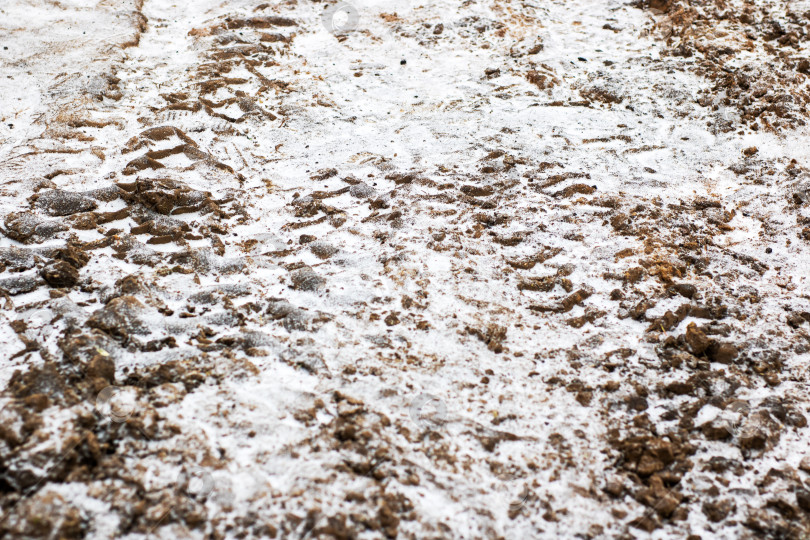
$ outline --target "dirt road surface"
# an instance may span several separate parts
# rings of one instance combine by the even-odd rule
[[[810,373],[810,147],[807,143],[810,2],[757,0],[608,0],[310,1],[7,0],[0,5],[0,493],[0,536],[11,538],[692,538],[806,538],[810,531]]]

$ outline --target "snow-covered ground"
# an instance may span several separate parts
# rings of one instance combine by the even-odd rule
[[[402,538],[801,537],[810,531],[807,368],[810,352],[810,180],[805,122],[809,63],[805,39],[810,2],[562,1],[309,2],[104,0],[11,0],[0,5],[0,271],[0,480],[1,532],[12,538]]]

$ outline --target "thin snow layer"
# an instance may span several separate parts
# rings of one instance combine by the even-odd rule
[[[799,418],[806,409],[810,270],[806,128],[752,131],[703,75],[695,58],[672,56],[652,13],[615,1],[458,2],[358,1],[331,19],[332,3],[107,1],[96,4],[13,0],[0,7],[4,76],[0,81],[1,262],[3,423],[0,473],[6,534],[97,538],[200,537],[477,538],[797,535],[806,527],[803,466],[810,435]],[[43,194],[53,189],[83,194],[53,211]],[[716,351],[722,343],[735,347],[731,360]],[[747,437],[751,422],[765,440]]]

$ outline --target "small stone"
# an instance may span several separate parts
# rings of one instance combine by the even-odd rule
[[[699,329],[695,323],[690,323],[687,327],[685,339],[690,351],[693,354],[697,356],[702,354],[707,350],[711,343],[711,339],[707,337],[703,331]]]
[[[376,191],[374,188],[363,182],[353,185],[349,189],[349,194],[353,197],[360,199],[366,199],[372,197],[376,195]]]
[[[91,327],[96,328],[115,336],[126,337],[132,334],[146,335],[151,332],[149,324],[141,317],[146,307],[134,296],[125,295],[109,301],[105,307],[93,313],[86,323]]]
[[[484,197],[492,195],[494,192],[494,188],[490,186],[463,185],[459,190],[466,195],[473,197]]]
[[[38,412],[41,412],[46,409],[51,405],[51,401],[49,397],[42,393],[38,393],[27,396],[24,400],[24,403],[26,407],[30,408]]]
[[[736,346],[730,343],[714,343],[707,349],[707,355],[712,362],[716,362],[724,364],[732,364],[738,355],[738,351]]]
[[[107,355],[96,354],[91,360],[87,368],[87,376],[91,378],[100,378],[110,383],[114,382],[115,374],[115,365],[112,359]]]
[[[668,493],[659,499],[655,506],[656,510],[661,517],[670,517],[675,511],[680,503],[679,498],[672,493]]]
[[[9,247],[5,248],[0,248],[0,268],[5,267],[10,270],[15,271],[21,271],[28,270],[34,267],[36,262],[33,250],[26,248]]]
[[[663,469],[665,465],[662,461],[644,453],[637,466],[636,472],[643,476],[648,476]]]
[[[802,488],[797,488],[795,491],[796,495],[797,505],[804,511],[810,513],[810,491]]]
[[[314,174],[310,176],[311,179],[317,181],[322,181],[338,175],[337,169],[333,168],[326,168],[318,171]]]
[[[593,393],[589,391],[582,391],[578,392],[575,398],[577,402],[584,406],[589,406],[591,402],[593,397]]]
[[[321,259],[327,259],[334,255],[334,254],[338,252],[338,249],[332,245],[324,241],[315,241],[310,244],[310,249],[312,253]]]
[[[291,273],[292,287],[295,289],[305,291],[315,291],[324,287],[326,283],[326,280],[309,267],[305,267]]]
[[[637,395],[633,395],[626,398],[627,407],[631,410],[635,410],[640,412],[646,410],[648,407],[648,403],[645,397]]]
[[[617,498],[621,496],[624,490],[622,483],[618,480],[614,479],[608,481],[603,488],[603,492],[604,491],[614,498]]]
[[[65,261],[56,261],[42,268],[40,273],[41,277],[52,287],[65,287],[69,288],[75,286],[79,278],[79,273],[77,269]]]
[[[653,307],[651,303],[645,299],[639,302],[628,311],[628,315],[635,320],[643,320],[646,315],[646,311],[652,307]]]
[[[769,438],[769,434],[763,426],[754,418],[745,424],[738,437],[740,447],[747,450],[761,450],[765,448]]]
[[[317,351],[311,350],[288,349],[280,354],[281,360],[291,365],[300,367],[312,373],[328,371],[327,367],[321,354]]]
[[[3,530],[10,538],[80,538],[85,535],[82,512],[61,495],[47,490],[41,490],[34,495],[24,499],[10,510],[3,523]]]
[[[52,238],[58,233],[67,229],[66,225],[60,221],[54,220],[43,220],[31,213],[11,213],[4,219],[5,229],[4,234],[12,239],[25,244],[35,243],[39,243]]]
[[[26,275],[24,276],[16,276],[0,279],[0,290],[6,291],[10,296],[27,293],[32,291],[44,284],[43,280],[37,275]]]
[[[793,328],[798,328],[806,322],[808,322],[798,313],[793,312],[787,316],[787,324]]]
[[[694,285],[686,283],[678,283],[680,284],[675,284],[670,287],[670,291],[674,294],[678,294],[684,297],[691,299],[697,294],[697,289]]]
[[[792,196],[795,203],[799,205],[810,203],[810,182],[805,182],[798,186]]]
[[[727,458],[720,456],[713,456],[708,461],[703,468],[704,471],[709,471],[717,473],[721,473],[726,471],[730,471],[737,476],[743,475],[743,468],[741,463],[737,460]]]
[[[717,501],[708,501],[703,503],[702,510],[708,519],[713,522],[719,522],[724,520],[728,515],[731,512],[736,508],[734,502],[728,499]]]
[[[728,421],[720,417],[718,417],[701,425],[700,428],[705,437],[709,440],[715,441],[730,438],[732,434],[732,426]]]
[[[91,198],[78,193],[55,189],[36,196],[36,205],[46,211],[49,215],[56,216],[65,216],[97,209],[97,203]]]

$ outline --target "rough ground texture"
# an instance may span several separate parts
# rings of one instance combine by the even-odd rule
[[[323,1],[7,0],[0,5],[0,474],[0,536],[17,538],[805,538],[810,531],[810,431],[807,427],[810,347],[810,151],[807,145],[810,1],[595,0],[356,1],[348,14]]]

